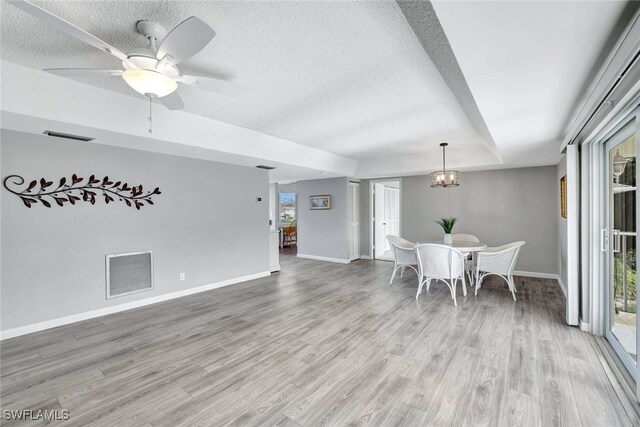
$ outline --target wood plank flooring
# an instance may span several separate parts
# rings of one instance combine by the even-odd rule
[[[1,396],[3,409],[67,409],[71,419],[51,424],[68,426],[236,426],[259,425],[296,426],[330,426],[461,425],[514,426],[563,425],[606,426],[631,425],[585,334],[564,324],[564,298],[554,280],[517,277],[518,301],[514,303],[505,283],[489,279],[476,297],[471,292],[464,298],[459,288],[458,307],[454,307],[446,285],[435,285],[415,301],[416,277],[412,271],[389,286],[392,263],[381,261],[358,261],[348,265],[333,264],[282,256],[282,272],[266,278],[8,340],[1,344]],[[2,421],[2,425],[38,425],[43,422]]]

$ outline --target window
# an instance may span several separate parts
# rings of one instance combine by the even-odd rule
[[[292,192],[279,192],[279,205],[280,217],[279,219],[280,223],[289,223],[295,220],[296,208],[296,193]]]

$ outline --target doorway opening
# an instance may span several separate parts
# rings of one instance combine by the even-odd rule
[[[386,238],[387,234],[401,236],[401,180],[397,179],[371,181],[370,195],[371,193],[370,204],[371,208],[370,253],[373,259],[393,261],[393,257],[389,243]]]

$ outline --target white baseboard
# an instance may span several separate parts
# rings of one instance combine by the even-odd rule
[[[0,341],[19,336],[77,322],[137,308],[153,304],[211,290],[247,281],[269,276],[271,273],[268,271],[254,274],[243,276],[205,285],[164,294],[152,297],[81,313],[19,327],[2,331],[0,331]]]
[[[531,277],[544,278],[555,279],[559,279],[559,277],[557,274],[547,273],[536,272],[522,271],[514,271],[513,274],[517,276]]]
[[[518,276],[543,278],[554,279],[557,281],[560,287],[566,300],[566,289],[564,284],[558,274],[548,273],[533,272],[523,271],[514,271],[514,275]]]
[[[584,322],[583,321],[581,318],[579,321],[579,326],[582,331],[589,332],[591,331],[591,328],[590,323]]]
[[[314,260],[331,262],[345,264],[349,264],[351,261],[348,259],[343,259],[326,257],[311,255],[301,254],[297,254],[297,257],[306,259],[310,259]]]
[[[370,260],[372,259],[371,256],[367,255],[362,255],[361,254],[360,259],[365,260]]]
[[[564,284],[560,278],[559,275],[556,279],[559,285],[566,300],[567,296],[566,288]]]

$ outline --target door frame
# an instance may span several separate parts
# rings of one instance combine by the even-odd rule
[[[368,220],[369,226],[369,258],[373,260],[375,257],[374,249],[375,241],[375,236],[374,232],[375,228],[375,183],[394,182],[399,182],[399,234],[402,235],[402,229],[403,217],[402,213],[403,197],[403,189],[402,191],[403,182],[402,178],[382,178],[369,181],[369,216]]]
[[[348,252],[348,257],[350,261],[354,261],[362,258],[361,252],[362,234],[361,230],[362,226],[361,224],[362,212],[361,196],[362,192],[362,182],[353,180],[348,180],[347,185],[347,197],[349,197],[350,189],[352,185],[357,188],[357,200],[348,201],[347,206],[352,205],[350,209],[357,209],[359,215],[355,216],[354,214],[354,220],[357,216],[357,222],[359,230],[358,233],[359,238],[356,252],[355,257],[351,257],[350,248]],[[352,228],[350,228],[351,223],[347,220],[347,229],[348,237],[347,239],[350,243],[350,236]],[[351,215],[351,212],[347,212],[347,216]]]
[[[600,243],[603,250],[604,272],[605,276],[602,282],[604,288],[602,292],[604,305],[603,310],[605,323],[604,328],[604,335],[608,342],[614,350],[620,360],[637,383],[640,378],[638,370],[638,362],[634,363],[620,342],[611,331],[612,307],[612,302],[613,295],[611,290],[613,273],[613,254],[611,250],[614,237],[611,233],[611,217],[613,206],[612,202],[613,196],[610,184],[611,173],[609,155],[612,150],[631,136],[636,135],[636,166],[639,154],[640,141],[638,141],[638,129],[639,111],[627,117],[607,138],[602,140],[604,177],[606,177],[606,185],[604,193],[604,204],[605,209],[604,216],[605,231],[603,237],[605,241]],[[640,343],[638,339],[639,320],[636,315],[636,355],[639,355]],[[640,198],[636,189],[636,213],[640,212]],[[638,178],[640,170],[636,167],[636,183],[640,182]],[[636,252],[636,266],[640,260],[640,253]],[[637,225],[640,216],[636,216],[636,230],[640,229]]]

